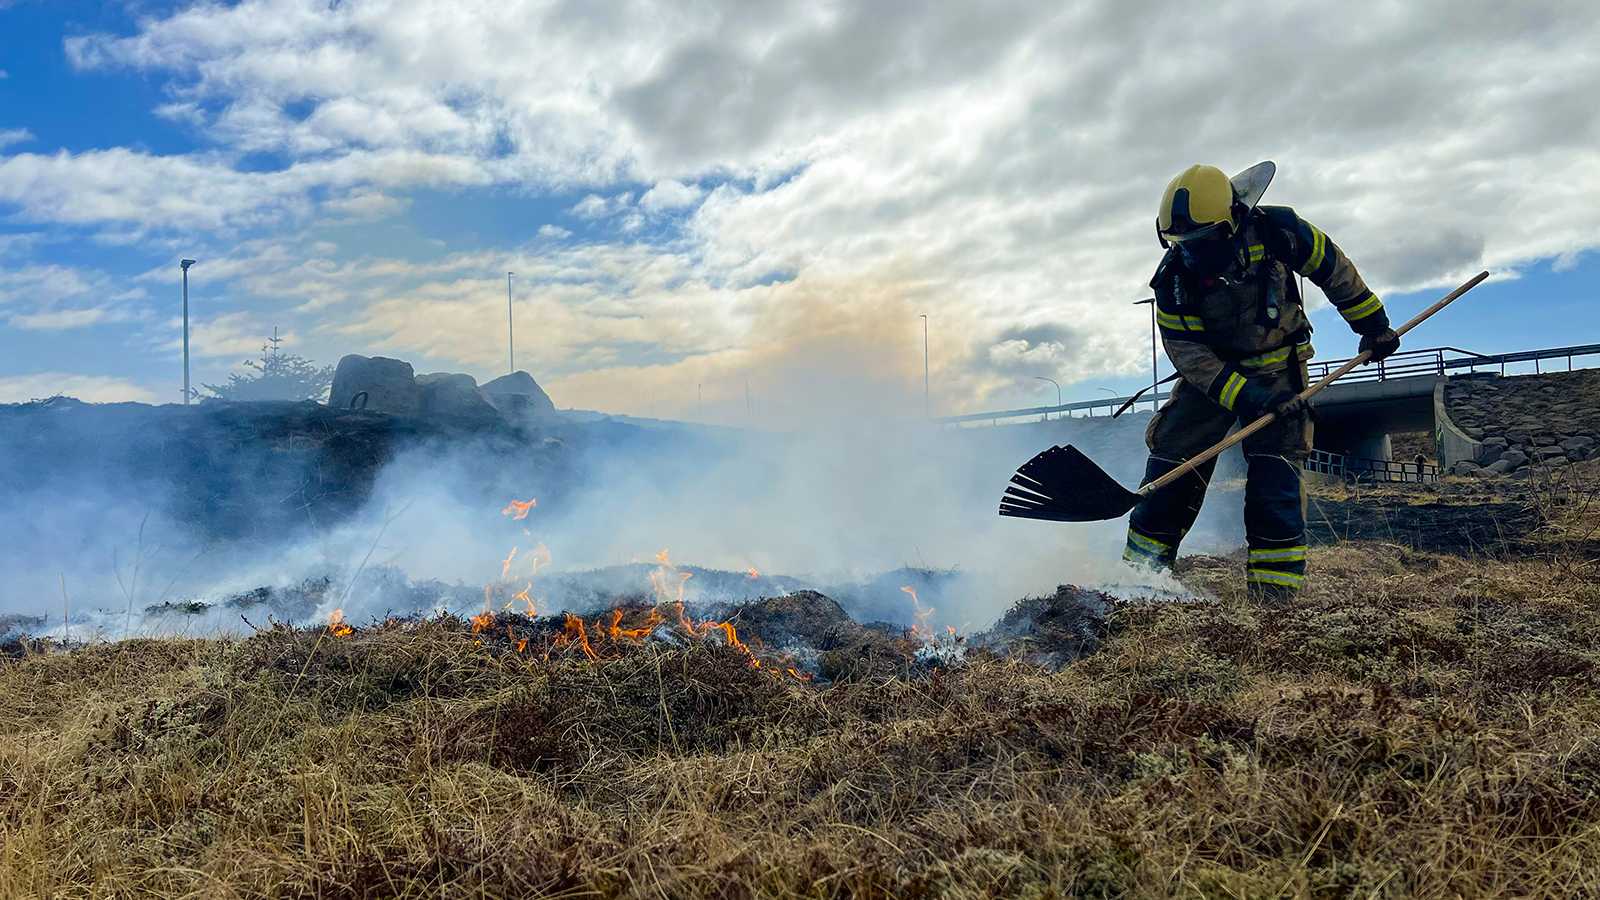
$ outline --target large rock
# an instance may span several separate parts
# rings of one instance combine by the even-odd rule
[[[1481,477],[1483,473],[1482,468],[1475,463],[1467,460],[1460,460],[1454,464],[1451,470],[1451,475],[1466,477]]]
[[[413,415],[419,410],[420,394],[411,365],[404,361],[380,357],[371,358],[353,354],[342,357],[337,366],[330,394],[330,405],[346,409],[359,394],[365,393],[364,404],[365,408],[403,415]],[[358,401],[355,406],[361,407],[363,403]]]
[[[499,410],[489,401],[472,376],[464,374],[433,373],[416,377],[420,398],[419,410],[423,416],[476,421],[485,421],[499,418]]]
[[[1581,458],[1586,458],[1589,453],[1595,449],[1597,442],[1591,437],[1580,435],[1559,441],[1559,445],[1570,457],[1576,454]]]
[[[481,390],[500,411],[510,417],[536,416],[541,417],[555,414],[555,407],[553,402],[533,378],[525,370],[497,378],[483,385]]]
[[[1558,446],[1543,446],[1533,450],[1532,459],[1539,463],[1562,462],[1566,461],[1567,452]]]
[[[1515,470],[1524,466],[1529,462],[1529,458],[1524,452],[1515,449],[1504,452],[1497,462],[1508,463],[1511,470]]]

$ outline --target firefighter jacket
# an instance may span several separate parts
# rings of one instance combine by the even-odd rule
[[[1221,274],[1202,276],[1190,271],[1176,249],[1168,250],[1150,284],[1155,291],[1159,329],[1167,355],[1185,380],[1224,407],[1250,413],[1262,412],[1270,392],[1250,382],[1249,376],[1280,373],[1294,361],[1302,362],[1312,357],[1311,332],[1295,277],[1304,276],[1321,289],[1355,332],[1362,335],[1378,333],[1390,327],[1381,300],[1369,290],[1349,258],[1319,230],[1286,207],[1260,207],[1252,211],[1232,243],[1237,249],[1233,263]]]

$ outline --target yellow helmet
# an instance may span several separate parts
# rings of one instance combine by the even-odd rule
[[[1219,168],[1195,164],[1189,167],[1171,181],[1163,194],[1157,220],[1157,230],[1163,246],[1170,242],[1182,242],[1209,235],[1222,229],[1231,234],[1237,226],[1234,211],[1237,195],[1228,177]]]

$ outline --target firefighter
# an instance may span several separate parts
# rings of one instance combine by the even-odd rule
[[[1275,167],[1268,161],[1231,180],[1218,168],[1194,164],[1174,178],[1164,191],[1157,220],[1158,239],[1166,251],[1153,279],[1159,329],[1167,355],[1181,377],[1146,432],[1149,457],[1143,483],[1150,482],[1223,439],[1235,422],[1248,423],[1270,412],[1276,420],[1242,443],[1248,469],[1244,514],[1249,554],[1247,589],[1254,602],[1286,602],[1304,584],[1306,551],[1302,466],[1311,445],[1310,414],[1299,394],[1306,386],[1306,361],[1312,357],[1311,331],[1295,276],[1303,276],[1320,288],[1378,362],[1396,351],[1400,344],[1379,298],[1367,287],[1351,262],[1331,240],[1289,208],[1256,206]],[[1131,516],[1124,560],[1156,567],[1170,566],[1185,534],[1194,523],[1216,462],[1212,460],[1141,501]]]

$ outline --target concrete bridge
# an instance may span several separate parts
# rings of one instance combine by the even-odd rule
[[[1442,468],[1476,455],[1476,442],[1450,425],[1443,403],[1443,386],[1448,377],[1480,371],[1495,371],[1507,375],[1507,366],[1533,367],[1534,373],[1553,368],[1571,370],[1576,357],[1600,355],[1600,343],[1502,354],[1480,354],[1449,347],[1400,352],[1381,363],[1359,368],[1317,395],[1314,448],[1333,454],[1354,456],[1369,460],[1392,460],[1389,435],[1412,432],[1434,433]],[[1082,401],[1059,405],[945,417],[934,421],[949,426],[1000,424],[1059,414],[1091,416],[1111,414],[1130,399],[1124,397]],[[1342,365],[1346,360],[1310,363],[1310,376],[1313,382]],[[1166,399],[1167,393],[1142,396],[1139,405]]]

